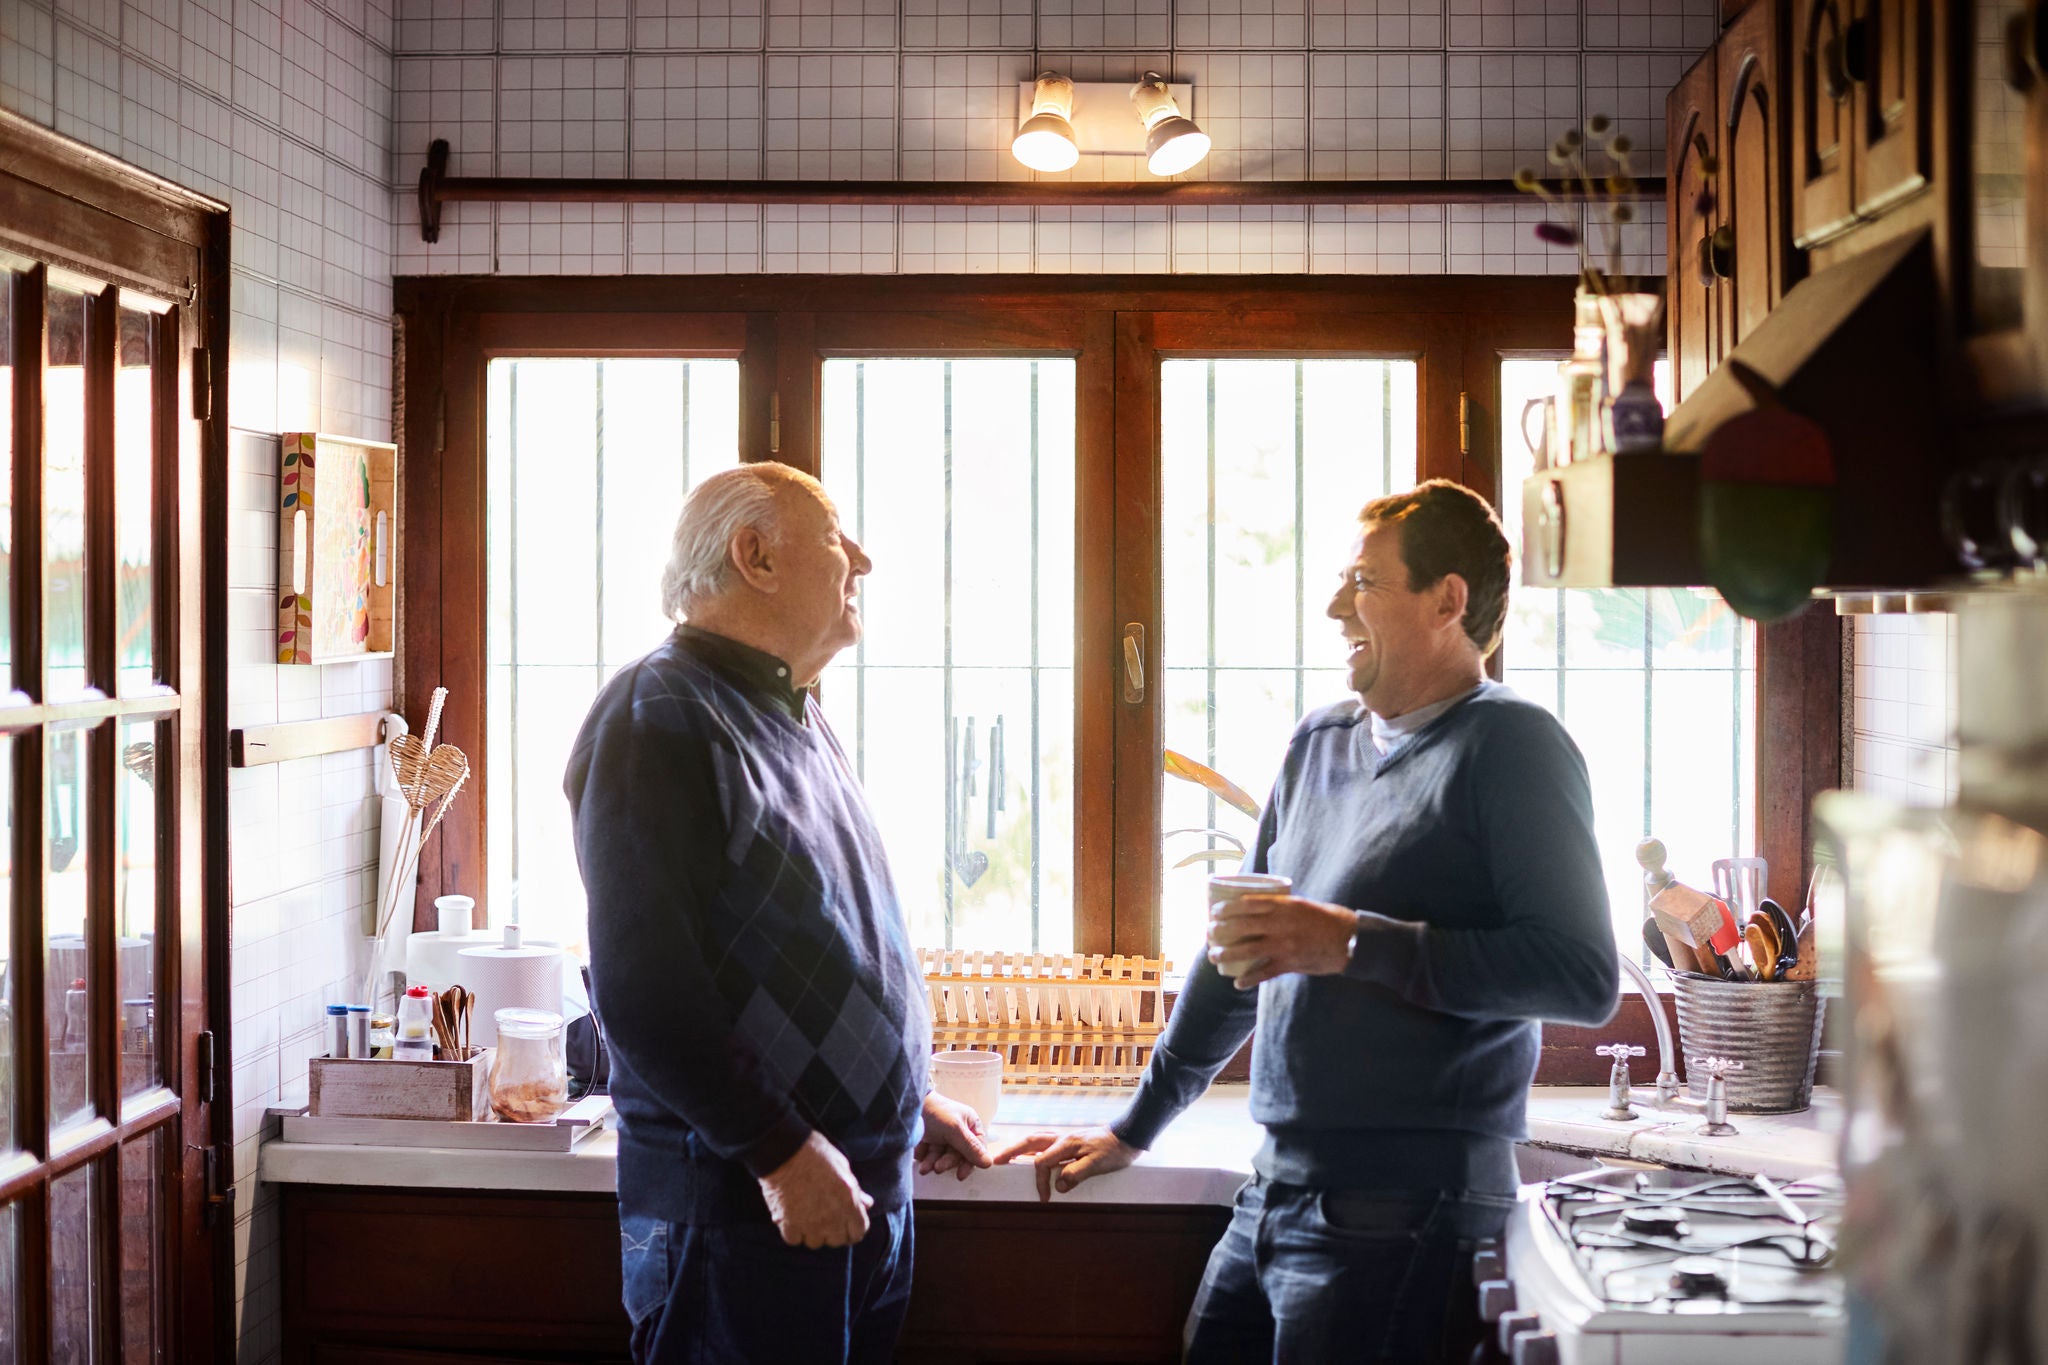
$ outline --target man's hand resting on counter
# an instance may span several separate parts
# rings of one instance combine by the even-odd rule
[[[1054,1189],[1066,1194],[1088,1179],[1130,1167],[1141,1151],[1126,1144],[1106,1126],[1065,1133],[1035,1133],[1010,1143],[992,1155],[993,1164],[1001,1165],[1023,1156],[1031,1156],[1041,1202],[1050,1200]]]
[[[959,1180],[965,1180],[972,1168],[985,1168],[993,1164],[984,1141],[985,1129],[981,1119],[974,1109],[940,1094],[934,1090],[926,1095],[923,1106],[924,1132],[913,1152],[916,1172],[921,1175],[957,1170]]]
[[[813,1249],[850,1246],[862,1241],[869,1228],[868,1211],[874,1200],[862,1190],[841,1151],[815,1130],[791,1158],[758,1181],[769,1211],[785,1243]]]
[[[1340,906],[1285,895],[1246,895],[1221,904],[1209,922],[1207,957],[1222,975],[1233,978],[1237,989],[1249,990],[1268,980],[1287,974],[1326,975],[1342,973],[1350,963],[1351,944],[1359,923],[1355,912]]]

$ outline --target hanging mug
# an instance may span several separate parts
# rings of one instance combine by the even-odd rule
[[[1553,395],[1529,399],[1524,405],[1521,417],[1521,431],[1533,461],[1533,471],[1541,472],[1551,467],[1553,451],[1556,447],[1557,418],[1556,413],[1556,399]],[[1541,409],[1533,431],[1531,425],[1531,415]]]

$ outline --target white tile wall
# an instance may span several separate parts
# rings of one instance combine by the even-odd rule
[[[1599,112],[1636,140],[1641,175],[1662,169],[1662,93],[1714,36],[1714,0],[622,0],[494,0],[405,0],[399,15],[390,183],[399,200],[395,266],[399,273],[1094,270],[1571,273],[1577,260],[1532,236],[1544,210],[1534,204],[1462,209],[1409,205],[1245,215],[1238,211],[937,213],[933,209],[769,211],[759,206],[629,206],[621,217],[567,206],[543,218],[514,206],[448,205],[441,243],[420,243],[408,200],[429,140],[448,138],[458,175],[608,175],[738,178],[973,180],[1032,178],[1009,154],[1017,83],[1049,68],[1083,81],[1129,81],[1150,68],[1195,85],[1195,113],[1216,146],[1190,179],[1507,178],[1524,166],[1542,167],[1558,134]],[[1661,271],[1663,212],[1649,204],[1623,235],[1630,269]],[[1049,180],[1148,180],[1139,157],[1085,153],[1076,167]]]
[[[1845,777],[1847,785],[1911,805],[1931,806],[1953,801],[1957,790],[1956,706],[1957,622],[1952,614],[1856,616],[1853,620],[1852,772]]]
[[[392,694],[388,662],[281,670],[273,660],[278,430],[313,429],[390,437],[394,14],[381,0],[7,0],[0,4],[0,104],[174,180],[228,200],[233,213],[230,295],[230,723],[235,726],[387,708]],[[375,876],[371,754],[359,753],[233,773],[230,784],[232,907],[231,1015],[237,1224],[237,1360],[274,1361],[279,1349],[278,1231],[274,1196],[254,1179],[265,1109],[302,1090],[323,1004],[351,995]],[[485,4],[456,3],[446,17],[451,43],[467,29],[487,53],[495,41]],[[495,57],[473,74],[486,162],[494,129]],[[427,42],[444,21],[435,14],[408,19]],[[461,62],[456,67],[450,132],[460,131]],[[438,110],[417,110],[422,132]]]

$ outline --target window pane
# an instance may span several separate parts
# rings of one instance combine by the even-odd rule
[[[74,698],[86,688],[85,484],[86,394],[85,372],[87,317],[94,299],[80,292],[52,286],[47,297],[47,362],[44,397],[44,519],[46,673],[49,698]]]
[[[154,681],[153,512],[156,421],[154,389],[158,318],[146,311],[124,306],[119,309],[115,381],[114,445],[116,493],[116,662],[119,692],[127,694],[148,688]]]
[[[169,1358],[164,1331],[166,1316],[165,1257],[167,1218],[165,1146],[171,1128],[159,1127],[125,1145],[121,1161],[121,1231],[120,1304],[123,1360],[129,1365],[144,1365]]]
[[[125,1097],[140,1094],[157,1084],[161,1075],[155,1028],[154,969],[160,906],[157,763],[169,751],[167,723],[140,721],[123,724],[116,803],[116,842],[119,856],[115,891],[120,970],[121,1093]]]
[[[584,943],[585,906],[562,783],[570,746],[595,694],[614,670],[658,645],[671,627],[660,609],[659,581],[682,500],[690,487],[738,460],[738,365],[728,360],[606,360],[494,359],[488,372],[489,592],[488,872],[493,923],[504,923],[516,912],[527,933],[579,947]]]
[[[91,1118],[94,1112],[90,1087],[91,1017],[87,938],[88,887],[87,790],[88,730],[73,728],[48,731],[44,788],[46,833],[45,924],[47,938],[46,1011],[50,1057],[50,1125],[53,1132]]]
[[[22,1358],[21,1337],[24,1315],[21,1293],[21,1206],[18,1201],[0,1208],[0,1365],[16,1365]]]
[[[96,1314],[98,1249],[103,1233],[95,1208],[99,1161],[91,1162],[53,1181],[50,1187],[49,1335],[51,1365],[85,1365],[100,1358],[102,1335]]]
[[[1515,420],[1527,402],[1555,391],[1557,375],[1555,359],[1510,359],[1501,361],[1501,514],[1518,561],[1503,641],[1505,681],[1558,715],[1588,760],[1596,828],[1618,942],[1637,945],[1644,915],[1643,874],[1633,855],[1636,842],[1653,835],[1667,843],[1673,875],[1693,886],[1710,890],[1712,860],[1754,853],[1754,747],[1755,629],[1705,588],[1554,590],[1520,586],[1521,487],[1535,463]],[[1668,410],[1671,405],[1668,363],[1659,361],[1656,387]]]
[[[1370,499],[1414,485],[1417,470],[1416,363],[1404,360],[1179,360],[1162,364],[1161,396],[1164,724],[1167,748],[1215,769],[1263,804],[1270,791],[1294,725],[1304,712],[1346,697],[1345,649],[1324,610],[1355,531],[1355,514]],[[1163,795],[1162,950],[1182,970],[1203,939],[1208,873],[1234,867],[1255,833],[1256,821],[1192,784],[1166,778]]]
[[[824,366],[822,475],[844,525],[876,561],[860,588],[865,639],[828,667],[823,680],[824,707],[867,790],[918,945],[1062,952],[1073,946],[1074,362],[1064,358],[917,359],[827,360]]]

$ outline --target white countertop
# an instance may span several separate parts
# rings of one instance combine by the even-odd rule
[[[1531,1090],[1528,1118],[1531,1144],[1594,1156],[1789,1179],[1835,1170],[1838,1097],[1816,1090],[1813,1109],[1794,1115],[1733,1115],[1737,1136],[1710,1138],[1694,1134],[1702,1121],[1697,1113],[1665,1113],[1638,1106],[1642,1116],[1625,1124],[1602,1119],[1606,1088],[1540,1087]],[[269,1142],[261,1150],[260,1179],[284,1183],[441,1189],[609,1193],[614,1189],[617,1133],[608,1130],[588,1138],[569,1153],[472,1151]],[[1087,1183],[1059,1200],[1103,1204],[1229,1205],[1263,1136],[1248,1112],[1248,1086],[1216,1086],[1170,1126],[1157,1145],[1128,1170]],[[1130,1092],[1005,1093],[991,1137],[997,1145],[1036,1130],[1083,1127],[1107,1122],[1121,1112]],[[974,1172],[963,1182],[950,1175],[915,1179],[915,1197],[922,1200],[1019,1202],[1037,1198],[1032,1170],[1019,1165]]]

